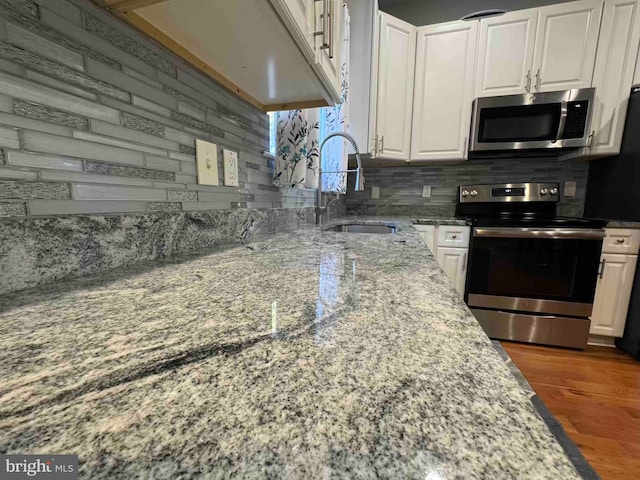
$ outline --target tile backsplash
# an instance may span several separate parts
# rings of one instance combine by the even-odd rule
[[[274,162],[261,154],[270,146],[268,116],[202,74],[174,55],[88,0],[0,0],[0,217],[26,217],[87,214],[118,214],[284,207],[304,203],[272,186]],[[239,187],[199,186],[196,179],[195,142],[199,138],[239,152]]]
[[[577,185],[576,197],[566,197],[562,195],[558,208],[558,214],[572,216],[581,216],[583,212],[588,171],[588,163],[583,161],[561,161],[551,158],[525,158],[513,159],[470,160],[460,164],[385,168],[368,168],[364,159],[364,165],[366,190],[358,193],[353,190],[353,178],[351,178],[346,200],[348,212],[354,214],[362,214],[451,215],[454,211],[459,185],[516,182],[558,182],[563,194],[565,181],[575,181]],[[431,197],[422,198],[423,186],[431,186]],[[374,186],[380,189],[379,198],[372,199],[372,190]]]

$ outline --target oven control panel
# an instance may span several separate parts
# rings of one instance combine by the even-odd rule
[[[559,183],[514,183],[512,184],[467,185],[459,186],[459,203],[465,203],[507,202],[556,202],[559,200]]]

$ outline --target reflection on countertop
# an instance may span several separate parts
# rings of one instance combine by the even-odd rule
[[[0,297],[0,443],[3,453],[75,453],[80,456],[81,478],[233,478],[515,478],[523,474],[540,479],[578,478],[577,472],[473,316],[407,220],[391,220],[399,227],[395,235],[339,233],[310,229],[275,235],[197,255],[182,255],[163,262],[143,264]]]

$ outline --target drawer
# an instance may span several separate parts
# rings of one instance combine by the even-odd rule
[[[438,231],[437,247],[468,248],[469,244],[470,231],[470,227],[466,226],[448,226],[440,225]]]
[[[606,236],[603,241],[603,253],[624,254],[637,255],[640,249],[640,230],[634,229],[606,229]]]

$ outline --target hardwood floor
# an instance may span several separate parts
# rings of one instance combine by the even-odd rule
[[[578,351],[506,342],[501,342],[504,348],[535,390],[547,407],[562,425],[569,436],[578,446],[585,457],[604,480],[640,479],[640,363],[620,350],[603,347],[589,347],[583,351]]]

